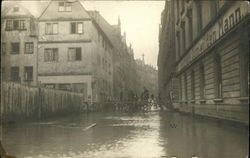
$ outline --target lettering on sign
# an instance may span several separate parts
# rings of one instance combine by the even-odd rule
[[[193,60],[200,55],[208,48],[218,40],[230,30],[237,24],[241,21],[242,18],[248,14],[249,14],[249,4],[247,4],[243,2],[236,2],[223,16],[219,18],[219,19],[215,24],[215,25],[211,27],[199,41],[195,44],[193,48],[191,48],[185,57],[181,60],[177,66],[177,71],[179,71],[184,67],[191,63],[192,59]]]

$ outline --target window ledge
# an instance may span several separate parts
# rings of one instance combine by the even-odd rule
[[[249,101],[249,97],[241,97],[237,99],[242,102],[246,102]]]
[[[200,103],[206,103],[206,100],[200,100]]]
[[[195,100],[191,100],[190,103],[195,103]]]
[[[216,103],[220,103],[223,102],[223,99],[219,98],[212,100]]]

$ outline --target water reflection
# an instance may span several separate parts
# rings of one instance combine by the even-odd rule
[[[86,158],[90,157],[115,158],[123,157],[130,158],[154,158],[174,156],[175,155],[182,158],[187,158],[196,155],[205,158],[234,158],[246,157],[248,150],[248,136],[247,131],[228,126],[219,125],[211,121],[196,119],[188,116],[184,116],[177,113],[156,113],[147,113],[127,114],[117,113],[95,114],[62,118],[58,120],[49,120],[38,123],[28,123],[20,125],[5,127],[3,135],[4,137],[3,144],[8,152],[21,158],[31,158],[35,157],[48,158]],[[95,122],[96,126],[87,130],[83,130]]]

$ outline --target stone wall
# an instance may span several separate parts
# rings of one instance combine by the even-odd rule
[[[82,104],[82,94],[64,91],[42,88],[35,87],[31,87],[15,83],[7,82],[2,82],[1,95],[1,118],[5,121],[13,121],[27,119],[36,119],[47,118],[45,117],[60,115],[73,113],[77,113],[81,112],[83,108],[81,102]]]

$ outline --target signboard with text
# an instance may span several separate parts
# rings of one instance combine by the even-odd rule
[[[181,60],[177,66],[177,72],[178,72],[183,68],[189,64],[198,56],[201,54],[214,43],[218,40],[230,30],[235,26],[248,14],[249,14],[250,6],[248,2],[244,2],[240,1],[239,2],[235,2],[235,4],[224,13],[219,19],[204,35],[194,46],[194,47],[190,49],[186,56]]]

